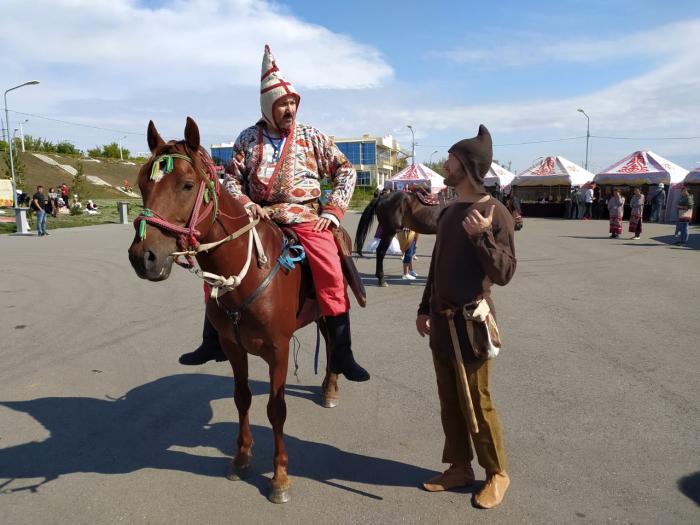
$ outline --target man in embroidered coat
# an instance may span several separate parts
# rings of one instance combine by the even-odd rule
[[[356,173],[352,165],[328,137],[316,129],[296,122],[296,115],[300,97],[291,84],[282,77],[270,49],[266,45],[263,59],[260,98],[262,117],[257,123],[241,132],[234,145],[234,157],[227,171],[226,189],[245,206],[251,217],[274,221],[293,228],[305,250],[315,285],[321,313],[325,318],[333,349],[331,356],[330,370],[354,381],[367,381],[370,375],[354,359],[351,347],[349,305],[340,260],[331,228],[338,227],[348,206],[355,187]],[[215,331],[205,318],[204,343],[194,352],[181,356],[180,363],[197,364],[222,357]],[[321,182],[329,178],[333,188],[327,203],[320,209]]]
[[[506,285],[515,273],[514,226],[512,217],[504,205],[485,192],[483,181],[492,161],[492,146],[490,133],[481,125],[477,137],[460,141],[450,148],[445,167],[447,172],[446,185],[454,187],[458,196],[440,215],[436,242],[432,257],[429,275],[416,320],[417,330],[421,336],[429,335],[441,408],[441,417],[445,439],[442,461],[451,465],[445,472],[423,483],[425,490],[436,492],[473,484],[475,477],[471,464],[473,458],[472,443],[479,463],[486,471],[486,484],[474,497],[475,506],[490,509],[500,503],[509,485],[500,425],[488,390],[490,361],[482,348],[473,348],[461,307],[484,299],[495,314],[490,292],[492,283]],[[461,353],[479,432],[471,427],[467,399],[459,378],[459,364],[454,357]],[[447,312],[455,312],[454,321],[458,348],[454,349]]]

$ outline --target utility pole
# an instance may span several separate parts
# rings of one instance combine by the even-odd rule
[[[414,130],[411,124],[406,126],[411,130],[412,136],[412,164],[415,165],[415,137]]]
[[[586,145],[585,168],[586,170],[588,170],[588,160],[589,150],[590,128],[590,119],[589,117],[583,109],[580,108],[576,110],[581,113],[586,117],[587,121]]]

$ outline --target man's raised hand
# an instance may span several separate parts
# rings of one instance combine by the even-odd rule
[[[468,235],[476,235],[488,229],[492,225],[493,219],[493,214],[496,206],[491,204],[485,217],[476,209],[471,210],[469,214],[465,218],[461,224]]]

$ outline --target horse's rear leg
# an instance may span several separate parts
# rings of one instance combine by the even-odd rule
[[[267,407],[268,417],[272,426],[275,448],[274,461],[274,475],[271,481],[271,489],[268,495],[269,500],[275,503],[287,503],[290,499],[290,490],[291,482],[287,474],[288,458],[284,441],[283,429],[286,418],[285,386],[288,366],[289,338],[278,342],[273,351],[272,359],[269,363],[270,371],[270,396]]]
[[[386,237],[386,234],[381,240],[377,248],[376,253],[376,270],[375,274],[378,279],[378,285],[381,287],[385,287],[389,285],[385,282],[383,262],[384,264],[384,258],[393,238],[393,235]]]
[[[252,397],[248,382],[248,360],[246,352],[236,347],[231,362],[233,370],[235,385],[234,398],[239,414],[239,431],[236,454],[230,465],[227,478],[231,480],[239,480],[244,478],[250,471],[253,441],[249,420],[249,410],[251,405]]]
[[[321,316],[318,321],[320,330],[323,336],[326,350],[326,372],[322,386],[322,405],[326,408],[332,408],[337,406],[338,402],[338,375],[331,372],[330,369],[331,355],[332,349],[330,343],[330,339],[327,332],[327,328],[324,320]]]

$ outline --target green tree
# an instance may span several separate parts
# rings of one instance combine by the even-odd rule
[[[82,162],[78,162],[77,167],[77,172],[73,177],[71,190],[73,194],[77,194],[79,199],[80,200],[85,200],[89,198],[89,185],[86,180],[84,173],[84,168]]]
[[[113,158],[118,159],[123,155],[124,158],[129,158],[129,150],[121,147],[121,156],[119,145],[116,141],[111,143],[103,146],[102,151],[102,156],[109,158]]]
[[[73,144],[67,141],[61,141],[56,146],[56,152],[62,154],[71,154],[73,155],[81,153]]]
[[[101,148],[96,146],[96,147],[87,150],[87,153],[89,157],[101,157],[102,155],[102,150]]]

